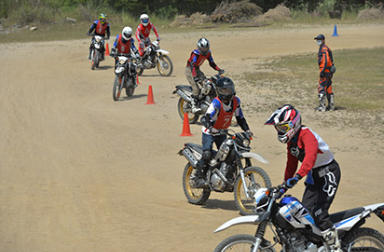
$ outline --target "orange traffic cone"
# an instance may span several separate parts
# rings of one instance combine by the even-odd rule
[[[183,127],[182,132],[180,136],[192,136],[191,131],[190,133],[190,128],[188,114],[186,113],[184,113]]]
[[[153,96],[152,86],[150,84],[149,86],[147,99],[147,103],[145,104],[155,104]]]
[[[105,55],[108,56],[110,55],[109,50],[109,45],[110,44],[106,43],[106,50],[105,48],[106,52],[105,50]]]

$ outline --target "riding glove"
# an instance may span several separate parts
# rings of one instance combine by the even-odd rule
[[[291,188],[295,185],[296,185],[298,181],[302,178],[299,174],[297,174],[293,177],[288,179],[285,183],[285,184],[287,188]]]

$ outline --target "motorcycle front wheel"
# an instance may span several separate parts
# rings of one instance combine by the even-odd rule
[[[189,203],[197,205],[201,205],[205,203],[208,199],[210,195],[210,191],[211,192],[209,188],[195,188],[191,187],[190,182],[191,176],[194,171],[194,169],[190,163],[187,163],[187,164],[184,169],[183,176],[183,187],[184,193]]]
[[[255,202],[253,196],[256,191],[261,188],[268,188],[272,187],[271,181],[268,175],[262,168],[258,167],[247,167],[244,172],[245,183],[249,193],[248,198],[244,190],[243,181],[240,175],[236,179],[234,190],[234,197],[236,206],[239,211],[241,215],[249,215],[254,214],[255,206]]]
[[[224,252],[229,251],[233,252],[240,251],[238,252],[247,251],[251,251],[255,242],[255,237],[250,235],[242,234],[238,235],[236,235],[229,237],[224,240],[215,248],[214,252]],[[270,252],[275,252],[275,248],[270,248],[262,249],[262,248],[257,250],[257,251]]]
[[[190,111],[188,112],[184,111],[184,107],[187,106],[189,106],[191,109],[191,104],[186,101],[182,98],[180,96],[178,103],[178,112],[181,119],[184,120],[184,113],[187,113],[188,115],[188,119],[190,124],[194,124],[198,120],[199,116],[198,114],[195,114]]]
[[[134,78],[129,78],[129,80],[126,89],[125,87],[126,95],[129,97],[133,96],[135,88],[135,80],[132,79]]]
[[[118,101],[120,97],[122,86],[122,85],[124,82],[124,76],[116,76],[115,79],[113,87],[113,99],[114,101]]]
[[[344,248],[348,249],[351,248],[351,251],[368,251],[366,252],[375,251],[384,251],[384,235],[379,232],[373,229],[369,228],[359,228],[346,235],[342,242],[346,247]]]
[[[157,69],[161,76],[169,76],[172,74],[173,70],[173,65],[171,59],[166,55],[160,55],[159,57],[158,55],[157,68]]]

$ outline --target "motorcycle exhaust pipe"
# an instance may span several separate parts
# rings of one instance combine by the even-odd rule
[[[190,149],[186,148],[182,151],[182,153],[192,166],[195,167],[197,166],[198,161],[193,154]]]
[[[176,92],[179,96],[183,98],[185,101],[192,102],[192,98],[186,94],[180,89],[179,88]]]

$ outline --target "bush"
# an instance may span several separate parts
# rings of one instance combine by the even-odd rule
[[[357,18],[359,20],[371,20],[384,18],[384,12],[383,8],[377,8],[371,7],[373,8],[362,9],[364,10],[359,11]]]

